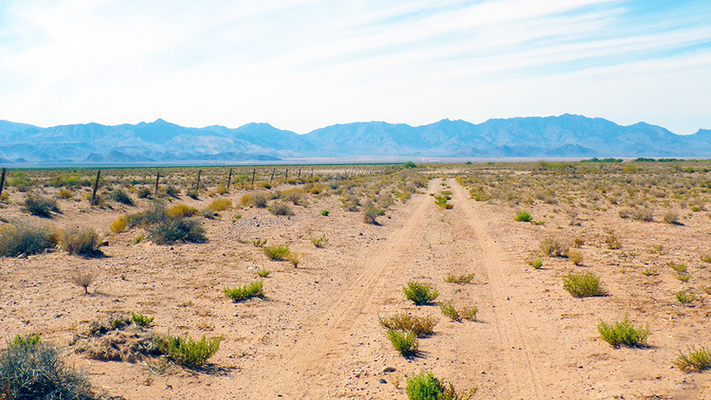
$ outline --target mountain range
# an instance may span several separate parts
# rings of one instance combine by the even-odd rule
[[[701,129],[692,135],[677,135],[664,128],[642,122],[627,126],[621,126],[605,119],[566,114],[552,117],[522,117],[503,119],[491,119],[479,124],[445,119],[432,124],[419,126],[381,122],[361,122],[333,125],[301,135],[263,123],[252,123],[232,129],[217,125],[200,128],[183,127],[160,119],[150,123],[127,124],[108,126],[94,123],[55,126],[47,128],[0,120],[0,164],[135,164],[209,162],[220,163],[273,162],[315,159],[330,160],[362,160],[385,161],[404,157],[437,159],[456,158],[532,158],[649,157],[711,158],[711,130]]]

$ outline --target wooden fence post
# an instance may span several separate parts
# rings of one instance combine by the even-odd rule
[[[253,169],[253,174],[251,182],[252,186],[254,183],[256,173],[256,169]]]
[[[96,199],[96,195],[100,178],[100,170],[98,170],[96,179],[93,190],[91,200],[91,205],[97,205]]]
[[[158,195],[159,183],[160,173],[158,170],[157,174],[155,186],[155,194],[156,196]]]
[[[4,166],[2,169],[2,174],[0,178],[0,200],[2,194],[5,182],[6,170],[6,169]]]
[[[226,190],[229,191],[230,182],[231,182],[232,169],[230,169],[229,172],[228,179],[226,187]]]

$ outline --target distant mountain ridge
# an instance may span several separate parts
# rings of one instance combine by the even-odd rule
[[[522,117],[503,119],[491,119],[479,124],[445,119],[431,124],[414,127],[406,124],[392,124],[384,122],[360,122],[333,125],[301,135],[263,123],[252,123],[232,129],[217,125],[200,128],[187,128],[158,119],[154,122],[108,126],[94,123],[55,126],[46,128],[0,120],[0,164],[27,163],[76,163],[133,164],[210,161],[225,162],[274,161],[309,158],[346,159],[368,158],[376,160],[386,160],[396,157],[459,158],[475,158],[524,157],[528,158],[653,157],[711,158],[711,130],[701,129],[693,135],[677,135],[663,128],[642,122],[627,126],[621,126],[605,119],[565,114],[551,117]]]

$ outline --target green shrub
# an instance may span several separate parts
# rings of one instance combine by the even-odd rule
[[[322,248],[325,247],[326,243],[328,242],[328,238],[324,235],[320,236],[322,237],[313,237],[312,236],[311,241],[314,246],[318,248]]]
[[[329,216],[330,212],[329,210],[323,209],[325,210],[321,210],[320,215],[325,216]]]
[[[257,275],[262,278],[265,278],[269,276],[271,272],[270,270],[262,269],[261,269],[257,271]]]
[[[181,218],[194,216],[199,214],[199,210],[195,208],[182,204],[177,204],[167,211],[167,215],[170,217],[176,217]]]
[[[386,335],[393,346],[401,355],[408,358],[416,356],[418,352],[418,340],[416,335],[411,332],[406,333],[399,330],[392,329],[387,331]]]
[[[216,353],[219,348],[222,336],[207,340],[204,334],[199,342],[194,340],[186,333],[184,337],[176,337],[169,334],[163,335],[157,335],[155,338],[155,345],[158,352],[164,355],[175,363],[191,369],[200,367],[211,357]]]
[[[111,199],[116,202],[131,206],[135,205],[134,204],[133,200],[131,198],[123,189],[119,188],[115,189],[111,192]]]
[[[678,357],[671,363],[684,372],[700,372],[711,368],[711,349],[707,347],[702,347],[698,350],[692,346],[687,349],[688,355],[686,355],[680,351]]]
[[[231,199],[226,198],[215,199],[208,207],[212,210],[217,211],[223,211],[228,209],[232,207],[233,204]]]
[[[145,315],[141,313],[137,313],[131,312],[131,321],[136,325],[140,327],[149,327],[151,326],[153,322],[155,317],[151,316],[151,317]]]
[[[428,285],[411,281],[407,282],[407,286],[403,287],[403,291],[407,299],[413,301],[416,305],[420,305],[429,304],[439,296],[439,292]]]
[[[266,244],[267,240],[268,239],[264,239],[256,238],[252,241],[252,244],[256,247],[262,247]]]
[[[385,215],[385,210],[381,209],[371,206],[366,206],[363,211],[363,222],[376,225],[378,224],[376,217]]]
[[[518,212],[516,216],[514,217],[515,221],[522,222],[529,222],[533,219],[530,213],[526,211],[520,211],[522,212]]]
[[[44,218],[52,218],[52,212],[57,213],[61,213],[58,207],[55,199],[46,198],[39,196],[32,195],[28,195],[25,200],[24,205],[24,210],[30,214]]]
[[[150,198],[150,197],[152,193],[150,189],[146,187],[140,187],[136,192],[137,196],[142,199],[145,199]]]
[[[468,400],[477,392],[476,386],[465,393],[457,393],[453,385],[449,382],[441,381],[434,376],[432,372],[426,372],[423,370],[418,374],[413,374],[407,377],[406,384],[406,392],[409,400]]]
[[[464,308],[460,310],[458,310],[459,315],[464,319],[472,321],[476,321],[476,315],[478,312],[478,308],[475,306],[473,306],[468,308]]]
[[[531,260],[529,264],[530,265],[536,270],[541,268],[542,266],[542,259],[540,258],[536,258],[532,260]]]
[[[470,283],[473,279],[474,278],[474,274],[472,272],[471,274],[467,274],[458,276],[451,275],[453,274],[448,274],[444,281],[448,283],[462,284],[466,284]]]
[[[267,205],[267,201],[265,195],[262,193],[249,193],[242,196],[239,203],[243,206],[255,207],[260,208],[265,208]]]
[[[462,318],[458,312],[452,304],[448,302],[443,302],[439,304],[442,314],[446,316],[452,320],[453,321],[457,321],[457,322],[461,321]]]
[[[65,365],[60,356],[60,350],[52,346],[46,345],[36,335],[24,337],[18,336],[11,342],[7,343],[7,349],[0,351],[0,399],[48,399],[70,399],[85,400],[98,399],[91,392],[89,382],[72,368]]]
[[[436,195],[434,196],[435,200],[435,204],[442,209],[449,209],[454,208],[452,204],[448,203],[449,197],[450,196],[444,196]]]
[[[579,274],[569,272],[567,276],[563,277],[563,288],[567,291],[574,297],[579,298],[601,296],[606,296],[608,293],[600,281],[600,277],[595,275],[591,272],[587,272]]]
[[[688,268],[685,264],[669,264],[671,268],[675,270],[676,272],[680,274],[682,273],[686,273]]]
[[[273,214],[274,215],[289,216],[293,216],[294,214],[293,210],[291,208],[288,204],[281,202],[279,202],[268,208],[269,212]]]
[[[676,276],[677,280],[678,280],[685,283],[689,281],[691,277],[691,274],[687,273],[678,273]]]
[[[23,224],[8,224],[0,227],[0,256],[5,257],[15,257],[23,254],[27,255],[31,255],[40,253],[55,246],[56,244],[56,235],[50,229],[43,227],[39,227]]]
[[[569,251],[568,256],[569,260],[575,265],[579,265],[581,264],[583,260],[583,256],[581,252],[577,251],[571,251],[573,250]]]
[[[283,245],[273,246],[263,246],[263,250],[265,255],[271,260],[281,261],[285,260],[286,256],[290,253],[290,250],[288,244]]]
[[[257,279],[257,281],[243,285],[244,286],[237,286],[233,288],[225,287],[223,291],[226,297],[230,298],[233,302],[237,302],[246,300],[255,297],[264,298],[263,289],[263,281]]]
[[[382,326],[388,329],[400,330],[413,333],[419,337],[427,336],[433,334],[433,329],[438,321],[436,318],[430,317],[419,317],[404,313],[399,313],[389,317],[379,317],[379,321]]]
[[[168,245],[173,244],[179,241],[195,243],[203,243],[207,241],[202,227],[199,221],[184,218],[174,217],[168,217],[146,229],[150,232],[150,239],[155,243],[161,245]]]
[[[93,228],[82,228],[78,229],[74,228],[69,228],[60,232],[59,242],[61,249],[71,254],[87,257],[97,257],[103,255],[99,248],[101,241],[99,236]]]
[[[696,299],[695,295],[691,293],[687,293],[683,291],[680,291],[675,294],[676,299],[682,304],[688,304],[692,302]]]
[[[601,320],[598,325],[598,330],[604,340],[614,347],[618,347],[622,345],[630,347],[643,347],[647,346],[646,340],[649,334],[648,326],[641,326],[637,328],[634,327],[625,314],[623,321],[619,322],[614,322],[614,324],[610,325]]]

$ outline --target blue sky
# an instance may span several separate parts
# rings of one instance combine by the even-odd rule
[[[683,135],[711,127],[711,1],[499,0],[494,1],[422,0],[365,1],[273,0],[251,1],[25,0],[0,2],[0,119],[45,126],[94,122],[106,124],[134,123],[162,118],[181,125],[199,127],[216,124],[235,128],[249,122],[264,122],[300,133],[331,124],[373,120],[420,125],[446,118],[478,123],[491,118],[558,115],[568,113],[605,118],[623,125],[644,121]]]

